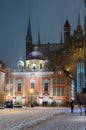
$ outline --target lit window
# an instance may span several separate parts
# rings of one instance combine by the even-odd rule
[[[83,87],[84,89],[85,83],[85,77],[84,79],[85,73],[84,66],[84,62],[82,58],[79,58],[76,63],[76,69],[77,83],[77,92],[79,92],[79,94],[82,90]]]
[[[36,64],[33,64],[32,67],[33,70],[37,69],[36,68]]]

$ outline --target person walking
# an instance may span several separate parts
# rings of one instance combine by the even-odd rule
[[[73,113],[74,103],[74,101],[72,100],[70,101],[71,113]]]
[[[86,101],[84,105],[85,111],[85,117],[86,115]]]
[[[80,115],[82,115],[82,102],[80,101],[78,106],[80,110]]]

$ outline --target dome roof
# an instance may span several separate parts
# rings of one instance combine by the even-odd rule
[[[39,51],[37,46],[35,46],[33,51],[30,53],[29,54],[27,57],[28,61],[30,59],[39,59],[44,60],[45,59],[43,54]]]
[[[22,59],[20,59],[17,64],[18,66],[19,68],[19,66],[24,67],[24,63]]]

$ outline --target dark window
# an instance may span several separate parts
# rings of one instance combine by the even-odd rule
[[[44,90],[44,91],[48,91],[48,83],[45,83]]]
[[[42,69],[42,63],[40,63],[40,69]]]
[[[18,83],[18,91],[21,91],[21,83]]]
[[[60,87],[58,87],[57,90],[57,96],[60,96]]]
[[[64,96],[64,87],[61,87],[61,96]]]
[[[56,87],[53,87],[53,96],[56,96]]]
[[[55,78],[53,78],[53,84],[56,84],[57,83],[57,79]]]
[[[31,88],[34,89],[35,87],[35,83],[31,83]]]

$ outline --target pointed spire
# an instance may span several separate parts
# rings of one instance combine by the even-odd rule
[[[69,27],[70,29],[70,24],[68,20],[66,19],[64,26],[65,27]]]
[[[79,11],[78,20],[77,27],[77,31],[81,32],[82,30],[82,28],[80,22],[80,13]]]
[[[38,45],[40,45],[40,30],[39,28],[38,37]]]
[[[85,8],[86,6],[86,0],[84,0]]]
[[[78,20],[78,25],[80,25],[80,13],[79,11]]]
[[[31,48],[32,44],[32,37],[31,30],[30,17],[29,18],[27,30],[26,39],[26,58],[27,60],[28,53],[31,51],[32,47]]]
[[[29,15],[29,20],[28,24],[27,35],[29,37],[31,37],[31,25],[30,21],[30,17]]]
[[[61,45],[63,42],[62,37],[62,33],[61,31],[60,41]]]

